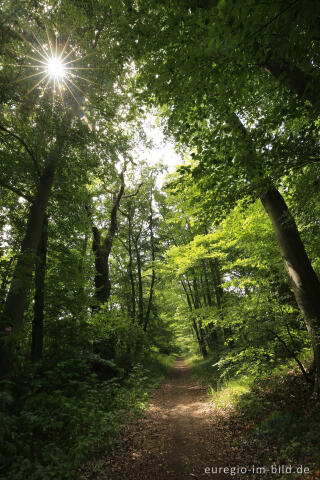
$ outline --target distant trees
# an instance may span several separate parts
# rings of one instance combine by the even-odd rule
[[[130,35],[123,34],[125,43],[140,68],[137,83],[145,99],[160,106],[168,130],[182,146],[188,147],[197,164],[191,171],[206,196],[212,199],[212,209],[225,215],[238,198],[260,198],[272,222],[286,270],[289,276],[297,303],[306,323],[314,353],[315,371],[315,391],[320,393],[320,318],[319,281],[308,257],[296,224],[278,187],[284,175],[318,158],[319,152],[314,123],[318,111],[317,90],[319,75],[316,65],[320,50],[317,33],[318,19],[317,6],[314,12],[308,2],[294,2],[285,6],[281,0],[270,5],[251,5],[230,1],[213,4],[205,2],[178,5],[174,8],[166,2],[160,6],[155,2],[141,3],[138,10],[133,4],[122,9],[130,29]],[[180,170],[183,176],[187,167]]]

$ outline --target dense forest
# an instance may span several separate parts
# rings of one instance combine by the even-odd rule
[[[118,479],[117,474],[99,473],[99,461],[117,442],[125,425],[147,410],[149,393],[162,383],[177,357],[184,357],[193,375],[209,393],[208,399],[241,414],[239,431],[246,425],[252,429],[242,443],[267,452],[256,461],[306,464],[312,475],[292,478],[317,478],[320,462],[319,432],[320,422],[320,161],[320,2],[313,0],[178,0],[5,0],[0,3],[0,357],[0,478],[8,480]],[[163,133],[181,159],[173,171],[168,172],[169,159],[155,153],[153,136]],[[120,478],[184,478],[188,477],[161,475]],[[283,471],[276,478],[289,478]],[[272,453],[265,445],[274,444]]]

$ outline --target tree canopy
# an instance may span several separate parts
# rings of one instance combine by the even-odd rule
[[[196,0],[63,1],[5,0],[1,5],[0,86],[0,375],[3,388],[3,427],[0,433],[7,450],[1,458],[9,479],[69,478],[101,439],[101,444],[115,435],[128,411],[141,401],[152,374],[160,378],[171,354],[213,356],[222,377],[246,373],[254,378],[294,362],[315,397],[320,396],[320,352],[319,113],[320,2]],[[164,181],[167,158],[152,160],[153,147],[146,123],[154,118],[182,159]],[[43,441],[47,443],[30,454],[33,444]],[[75,429],[79,447],[70,442]],[[63,428],[65,418],[71,419],[66,433]],[[70,447],[75,459],[66,459]]]

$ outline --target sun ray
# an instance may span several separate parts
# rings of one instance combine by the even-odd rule
[[[44,53],[45,58],[48,58],[48,54],[43,47],[37,37],[34,32],[31,32],[37,42],[40,47],[40,48]]]
[[[43,94],[43,96],[48,86],[50,81],[50,77],[48,75],[48,79],[44,87]]]
[[[80,57],[79,45],[71,46],[71,37],[76,25],[73,26],[71,31],[63,42],[58,33],[51,35],[47,24],[45,24],[44,42],[41,44],[42,36],[37,37],[35,33],[30,33],[19,34],[23,41],[30,47],[29,54],[25,55],[27,64],[11,64],[13,66],[37,70],[16,81],[20,81],[35,78],[34,85],[27,91],[26,96],[38,88],[42,98],[50,86],[52,97],[52,115],[59,100],[64,107],[66,99],[72,97],[74,101],[82,110],[81,106],[86,95],[86,88],[82,89],[78,84],[84,82],[91,84],[95,82],[81,75],[81,70],[91,70],[96,68],[82,65],[83,59],[93,55],[92,53]],[[86,116],[84,118],[90,130],[93,128]]]
[[[91,52],[90,54],[88,54],[82,57],[74,59],[68,62],[65,62],[65,60],[69,55],[65,57],[64,58],[63,60],[65,65],[70,65],[68,64],[74,63],[81,60],[83,61],[86,58],[93,55]]]
[[[22,39],[22,40],[30,45],[31,49],[35,51],[45,60],[47,60],[47,56],[43,55],[34,45],[34,44],[27,39],[24,35],[18,32],[18,34]],[[36,61],[41,61],[39,60],[38,60]]]
[[[24,80],[34,77],[39,75],[44,74],[44,71],[39,71],[41,72],[38,72],[34,74],[29,75],[20,79],[15,80],[13,83],[18,83]]]
[[[26,96],[28,95],[36,88],[46,79],[48,75],[46,75],[41,79],[40,79],[38,83],[37,83],[27,92]]]
[[[42,61],[33,57],[29,55],[26,55],[26,58],[29,58],[42,64],[45,65],[46,65],[48,60],[46,57],[45,61]]]
[[[59,56],[60,60],[62,59],[63,55],[66,48],[69,43],[71,36],[75,29],[76,20],[75,20],[74,24],[71,30],[69,35],[68,36]],[[66,58],[68,58],[66,57],[64,58],[63,59],[64,60]]]
[[[45,28],[47,37],[50,50],[51,54],[52,57],[54,54],[52,44],[51,38],[50,38],[47,26],[45,23]]]
[[[74,99],[80,108],[80,105],[77,99],[70,88],[67,83],[67,81],[64,82],[65,85],[68,89]]]
[[[69,52],[68,54],[63,57],[63,59],[62,59],[66,66],[69,63],[75,62],[81,59],[79,59],[79,58],[75,59],[70,62],[65,62],[66,59],[76,50],[77,46],[74,46]],[[82,60],[83,57],[81,57]]]
[[[102,68],[96,67],[97,68],[85,67],[66,67],[65,69],[66,71],[77,70],[95,70],[100,69]]]
[[[39,65],[23,64],[1,64],[4,66],[12,66],[17,67],[34,68],[43,68],[43,65]]]
[[[70,75],[73,77],[79,78],[87,82],[88,83],[93,84],[96,83],[86,78],[79,75],[75,74],[71,72],[69,72],[69,76]]]
[[[85,95],[85,92],[79,87],[69,78],[66,81],[65,79],[65,83],[67,81],[71,83],[82,95]]]

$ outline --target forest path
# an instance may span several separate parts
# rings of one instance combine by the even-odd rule
[[[136,420],[127,426],[123,434],[118,447],[113,456],[106,459],[104,473],[98,476],[96,480],[181,480],[205,478],[227,478],[226,474],[212,474],[205,473],[205,467],[215,467],[241,464],[241,456],[232,454],[232,443],[234,435],[222,417],[214,413],[213,405],[208,402],[208,398],[202,388],[191,377],[189,368],[183,359],[177,359],[166,381],[153,395],[148,409],[144,417]]]

